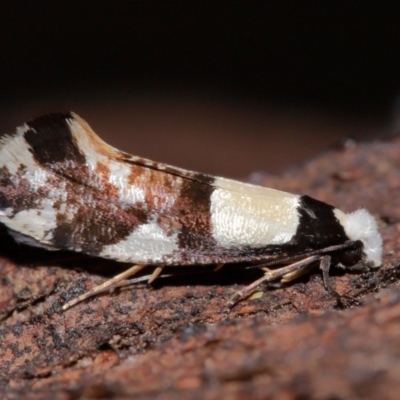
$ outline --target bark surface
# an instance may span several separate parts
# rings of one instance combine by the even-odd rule
[[[60,309],[64,303],[123,270],[124,266],[103,260],[70,258],[71,254],[51,253],[18,245],[3,232],[0,263],[0,397],[7,399],[135,398],[192,399],[244,399],[296,399],[300,398],[397,399],[400,388],[400,161],[400,139],[359,144],[349,142],[301,165],[293,167],[280,176],[259,176],[260,184],[295,193],[306,194],[349,212],[364,206],[377,218],[384,241],[384,264],[379,271],[359,274],[338,272],[331,275],[335,289],[347,299],[342,307],[325,291],[320,272],[316,271],[282,288],[264,291],[237,304],[225,320],[223,310],[228,300],[236,291],[260,276],[258,271],[243,271],[226,268],[214,273],[195,273],[157,280],[152,287],[142,284],[110,294],[99,295],[64,312]]]

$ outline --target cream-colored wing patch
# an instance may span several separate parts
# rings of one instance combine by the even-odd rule
[[[141,225],[125,239],[111,245],[104,246],[100,254],[100,257],[115,259],[119,261],[136,263],[137,262],[143,263],[147,261],[152,264],[163,261],[165,257],[170,255],[175,251],[179,250],[177,234],[167,236],[163,230],[159,226],[155,220],[148,223]]]
[[[215,182],[216,188],[211,197],[211,213],[212,233],[219,245],[229,248],[247,246],[256,248],[287,243],[295,235],[299,222],[299,214],[297,209],[299,205],[299,196],[271,189],[238,182],[218,177]]]

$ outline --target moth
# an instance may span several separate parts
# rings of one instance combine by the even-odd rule
[[[18,242],[51,250],[67,250],[133,264],[128,270],[64,305],[64,310],[94,294],[117,286],[147,265],[156,267],[149,280],[153,281],[166,266],[197,266],[213,264],[218,268],[227,264],[240,263],[263,270],[264,276],[234,295],[227,305],[228,310],[240,299],[263,282],[288,282],[318,266],[322,270],[325,287],[332,295],[339,297],[328,280],[330,265],[350,270],[372,270],[382,264],[382,241],[375,219],[366,209],[360,209],[351,213],[345,213],[330,205],[307,196],[302,196],[237,181],[189,171],[128,154],[110,146],[100,139],[83,119],[71,112],[51,114],[39,117],[17,128],[15,133],[4,135],[0,140],[0,221]]]

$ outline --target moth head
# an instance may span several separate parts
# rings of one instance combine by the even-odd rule
[[[382,262],[382,238],[379,233],[377,223],[374,217],[365,209],[360,209],[353,212],[345,214],[339,210],[335,209],[335,214],[343,227],[347,236],[352,241],[360,243],[344,251],[342,264],[347,267],[355,269],[362,264],[367,268],[377,268],[381,266]]]

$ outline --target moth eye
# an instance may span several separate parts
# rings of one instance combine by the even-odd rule
[[[353,249],[348,249],[341,254],[340,257],[340,261],[343,265],[347,266],[351,266],[355,264],[359,261],[361,260],[361,249],[362,248],[358,247]]]

